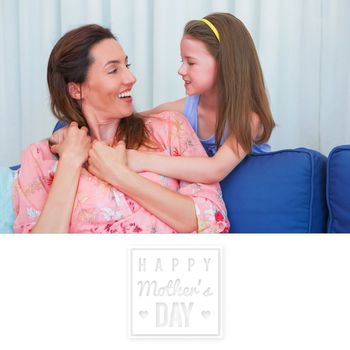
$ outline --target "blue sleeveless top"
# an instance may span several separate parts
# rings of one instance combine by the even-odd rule
[[[198,134],[198,111],[199,95],[194,96],[187,96],[186,98],[185,107],[183,112],[186,117],[190,123],[195,132]],[[200,139],[203,146],[207,153],[210,157],[214,155],[217,151],[217,147],[215,141],[215,135],[212,136],[204,140]],[[270,152],[271,148],[268,144],[253,144],[252,153],[263,153]],[[226,139],[227,135],[224,135],[224,139]],[[224,140],[220,143],[222,144]]]

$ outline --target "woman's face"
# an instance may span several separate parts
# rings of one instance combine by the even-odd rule
[[[198,95],[211,93],[216,90],[217,63],[215,58],[210,53],[203,42],[199,41],[188,35],[185,35],[182,39],[180,45],[182,64],[178,71],[185,83],[186,95]]]
[[[82,103],[82,110],[87,119],[93,118],[99,122],[107,122],[115,119],[119,119],[131,115],[133,111],[131,92],[132,88],[136,81],[135,77],[129,69],[128,59],[119,43],[113,39],[105,39],[93,46],[90,51],[93,61],[89,68],[85,82],[81,85]]]

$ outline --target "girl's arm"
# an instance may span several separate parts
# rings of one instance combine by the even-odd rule
[[[177,100],[169,102],[164,103],[154,108],[140,113],[140,114],[145,115],[149,115],[161,113],[161,112],[173,110],[178,112],[183,113],[185,105],[186,99],[187,98],[182,98]]]
[[[191,197],[170,190],[152,181],[145,178],[130,170],[126,165],[126,153],[125,144],[121,142],[113,149],[102,142],[94,141],[91,149],[89,153],[89,172],[109,183],[120,191],[127,195],[168,225],[178,232],[193,232],[198,230],[196,214],[194,203]]]
[[[210,183],[219,182],[223,179],[244,159],[247,154],[238,143],[234,135],[230,135],[213,157],[167,157],[148,152],[142,152],[134,150],[128,150],[128,166],[133,170],[137,172],[148,171],[154,172],[166,176],[176,178],[180,180],[191,182]],[[259,117],[256,113],[252,113],[251,118],[251,124],[252,140],[256,139],[261,131],[262,126]],[[197,139],[195,133],[193,137]]]
[[[128,150],[128,166],[135,171],[151,171],[166,176],[189,182],[212,183],[221,181],[224,178],[237,166],[246,155],[246,152],[238,145],[237,150],[234,151],[231,145],[236,141],[228,138],[212,158],[206,157],[168,157],[148,152],[143,152],[132,150]]]

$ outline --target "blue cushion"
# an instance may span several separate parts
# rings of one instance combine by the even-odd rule
[[[20,168],[22,166],[19,164],[12,166],[9,168],[14,171]]]
[[[329,212],[328,232],[333,233],[350,233],[350,145],[345,145],[336,147],[329,154],[327,165],[327,201]]]
[[[236,233],[279,233],[295,233],[326,232],[327,224],[327,207],[325,195],[326,183],[326,157],[318,152],[303,148],[292,150],[284,150],[262,154],[252,154],[246,157],[221,183],[224,199],[226,204],[231,225],[231,232]]]
[[[14,215],[12,203],[12,185],[15,172],[10,169],[6,167],[0,167],[0,233],[8,233],[13,232],[13,224],[15,216]]]
[[[53,132],[53,133],[58,130],[66,126],[67,126],[67,124],[61,121],[58,121],[55,126]]]

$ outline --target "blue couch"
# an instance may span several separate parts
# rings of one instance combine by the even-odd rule
[[[345,145],[343,146],[338,146],[331,151],[328,158],[327,169],[327,201],[329,212],[328,232],[333,233],[350,233],[350,145]]]
[[[292,150],[288,150],[259,154],[252,154],[246,157],[233,172],[221,182],[224,200],[226,204],[231,225],[231,232],[235,233],[242,232],[276,233],[280,232],[289,233],[301,233],[326,232],[327,223],[326,186],[326,166],[327,158],[318,152],[308,149],[301,148]]]
[[[350,146],[339,146],[332,151],[328,158],[316,151],[302,148],[259,154],[252,154],[246,157],[236,169],[221,182],[223,196],[226,204],[231,225],[231,232],[236,233],[304,233],[327,232],[350,232]],[[14,171],[7,168],[0,168],[0,232],[11,232],[13,217],[11,198],[11,187]]]

